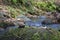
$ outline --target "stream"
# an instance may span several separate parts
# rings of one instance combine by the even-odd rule
[[[31,18],[31,19],[26,16],[22,15],[20,16],[16,17],[19,18],[20,18],[24,19],[25,23],[26,26],[33,27],[42,27],[40,26],[44,27],[44,26],[58,30],[60,30],[60,24],[49,24],[51,21],[52,20],[48,19],[46,24],[42,24],[42,20],[43,21],[47,18],[44,16],[40,16],[37,18]],[[10,29],[14,29],[19,27],[17,26],[14,26],[10,27],[6,28],[8,29],[4,29],[0,28],[0,33],[1,35],[5,33],[4,32],[8,31]]]
[[[21,15],[21,16],[16,17],[18,18],[20,18],[24,19],[25,23],[26,26],[33,27],[39,27],[43,26],[50,27],[56,29],[60,29],[60,24],[48,24],[52,22],[51,21],[50,19],[46,19],[46,16],[38,16],[38,18],[28,18],[27,16]],[[46,24],[42,24],[42,22],[45,20],[47,20],[47,23]]]

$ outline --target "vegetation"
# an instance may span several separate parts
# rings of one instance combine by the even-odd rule
[[[56,9],[56,4],[55,6],[54,2],[37,2],[36,5],[37,7],[45,11],[55,11]]]
[[[7,1],[4,1],[4,3],[5,5],[9,5],[10,7],[16,8],[20,10],[23,12],[19,14],[22,14],[22,13],[31,13],[31,14],[36,14],[39,15],[40,12],[42,14],[45,11],[45,12],[53,12],[53,11],[59,11],[60,9],[59,5],[57,5],[54,3],[54,0],[50,0],[50,1],[39,1],[39,2],[36,2],[36,0],[7,0]],[[11,10],[15,11],[14,9]],[[41,12],[40,10],[42,10]],[[17,13],[16,11],[15,13]],[[9,3],[9,4],[6,3]],[[34,8],[34,7],[36,7]],[[36,8],[36,9],[35,8]],[[37,10],[38,9],[38,10]],[[14,17],[14,16],[13,17]]]
[[[7,33],[6,31],[6,35],[5,33],[4,35],[0,37],[0,40],[59,40],[60,38],[60,33],[58,31],[50,29],[45,29],[33,28],[24,28],[20,29],[10,29]]]
[[[16,18],[16,17],[21,14],[24,15],[25,13],[29,13],[33,15],[41,15],[42,13],[45,13],[46,12],[60,11],[60,6],[56,5],[53,1],[42,1],[40,2],[40,1],[39,2],[35,2],[36,0],[3,0],[3,5],[4,5],[4,7],[3,6],[0,6],[0,11],[2,7],[2,9],[9,11],[7,13],[10,15],[11,18]],[[41,28],[30,28],[29,26],[28,28],[25,27],[25,28],[17,28],[17,29],[11,29],[9,30],[3,35],[0,36],[0,40],[60,40],[60,32],[57,31],[57,30],[51,29],[51,28],[43,29],[43,28],[41,29]],[[4,28],[5,25],[9,25],[10,24],[11,25],[12,23],[7,23],[7,22],[5,23],[5,22],[0,22],[0,27]],[[6,27],[8,27],[6,26]],[[5,8],[5,9],[4,8]],[[40,13],[41,13],[41,14]]]

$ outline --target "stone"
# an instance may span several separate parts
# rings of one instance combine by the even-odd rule
[[[17,28],[24,28],[25,27],[25,23],[24,19],[18,18],[16,19],[16,23],[19,27]]]
[[[30,14],[25,14],[25,16],[29,17],[27,18],[32,18],[34,16]]]
[[[0,17],[2,18],[3,17],[10,18],[9,14],[3,11],[0,11]]]
[[[59,6],[60,6],[60,0],[55,0],[55,4]]]
[[[58,21],[57,22],[60,24],[60,18],[56,20]]]
[[[0,26],[5,29],[8,27],[15,26],[14,21],[15,23],[15,19],[8,18],[10,19],[6,18],[4,19],[3,17],[3,21],[1,18]]]
[[[15,19],[27,21],[31,21],[31,19],[30,19],[25,15],[20,15]]]
[[[25,27],[25,23],[23,22],[18,22],[18,26],[20,27],[17,28],[24,28]]]

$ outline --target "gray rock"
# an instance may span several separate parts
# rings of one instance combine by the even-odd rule
[[[32,20],[27,17],[23,15],[18,16],[16,19],[18,19],[19,18],[24,20],[25,21],[30,21]]]

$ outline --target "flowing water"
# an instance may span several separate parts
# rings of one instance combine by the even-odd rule
[[[31,20],[33,19],[29,19],[32,21],[25,21],[25,23],[27,26],[34,27],[38,27],[45,26],[50,27],[56,29],[60,29],[60,24],[48,24],[52,22],[51,21],[50,19],[46,19],[46,17],[44,16],[39,16],[38,18]],[[47,23],[46,24],[42,24],[42,20],[43,21],[46,20],[47,20]]]

